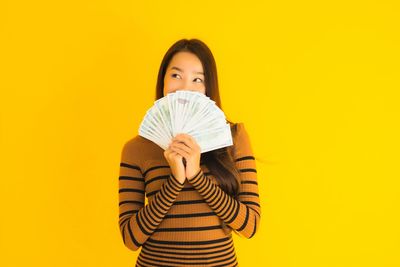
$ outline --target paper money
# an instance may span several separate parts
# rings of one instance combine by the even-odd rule
[[[185,133],[191,135],[196,141],[200,147],[202,153],[233,145],[233,142],[229,123],[227,123],[225,115],[222,110],[218,107],[214,101],[204,94],[198,92],[186,90],[178,90],[163,97],[155,101],[152,107],[146,113],[139,127],[139,135],[155,143],[165,150],[173,137],[180,133]]]

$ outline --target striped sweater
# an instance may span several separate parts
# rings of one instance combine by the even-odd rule
[[[153,142],[137,135],[125,143],[122,150],[119,173],[119,228],[125,246],[134,252],[141,248],[135,266],[239,266],[232,237],[232,230],[240,236],[247,238],[253,237],[260,227],[261,210],[259,197],[256,166],[249,137],[243,123],[236,123],[237,128],[232,128],[233,152],[236,167],[240,174],[240,191],[238,201],[226,193],[218,186],[219,182],[209,171],[206,165],[201,161],[200,169],[198,173],[182,184],[172,175],[170,168],[163,154],[164,150]]]

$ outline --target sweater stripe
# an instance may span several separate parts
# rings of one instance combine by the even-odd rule
[[[169,175],[162,185],[160,190],[154,196],[149,204],[143,205],[145,202],[144,196],[145,192],[145,187],[144,178],[139,165],[125,162],[120,162],[119,194],[120,224],[124,243],[129,248],[133,250],[137,250],[157,228],[165,216],[172,205],[178,194],[183,187],[172,175]],[[125,220],[128,223],[124,224]]]
[[[213,183],[209,177],[204,175],[201,169],[190,181],[190,182],[204,198],[209,205],[231,228],[236,230],[249,239],[253,234],[254,229],[259,222],[260,216],[259,212],[254,209],[250,209],[245,203],[236,200],[222,190],[220,187]],[[246,197],[250,197],[255,199],[254,203],[259,203],[259,196],[258,192],[239,192],[239,199]],[[233,214],[231,209],[232,203],[237,207]],[[251,167],[245,170],[253,170]],[[241,174],[247,172],[241,172]]]

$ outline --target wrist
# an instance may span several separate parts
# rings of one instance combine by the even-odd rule
[[[190,181],[191,180],[197,176],[198,176],[198,174],[203,170],[199,167],[196,171],[187,175],[187,179]]]
[[[183,185],[185,183],[186,177],[184,179],[182,176],[182,178],[178,176],[176,176],[172,173],[171,172],[171,176],[173,180],[174,180],[181,185]]]

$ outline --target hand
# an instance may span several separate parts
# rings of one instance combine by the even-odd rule
[[[185,174],[187,178],[192,178],[196,174],[197,174],[200,169],[200,165],[201,149],[194,138],[187,134],[182,133],[177,135],[173,138],[169,147],[175,152],[184,157],[186,161],[186,165]]]
[[[178,181],[182,184],[184,183],[186,179],[185,172],[185,167],[183,163],[183,158],[181,155],[170,148],[169,148],[164,151],[164,156],[168,162],[169,165],[172,173]]]

